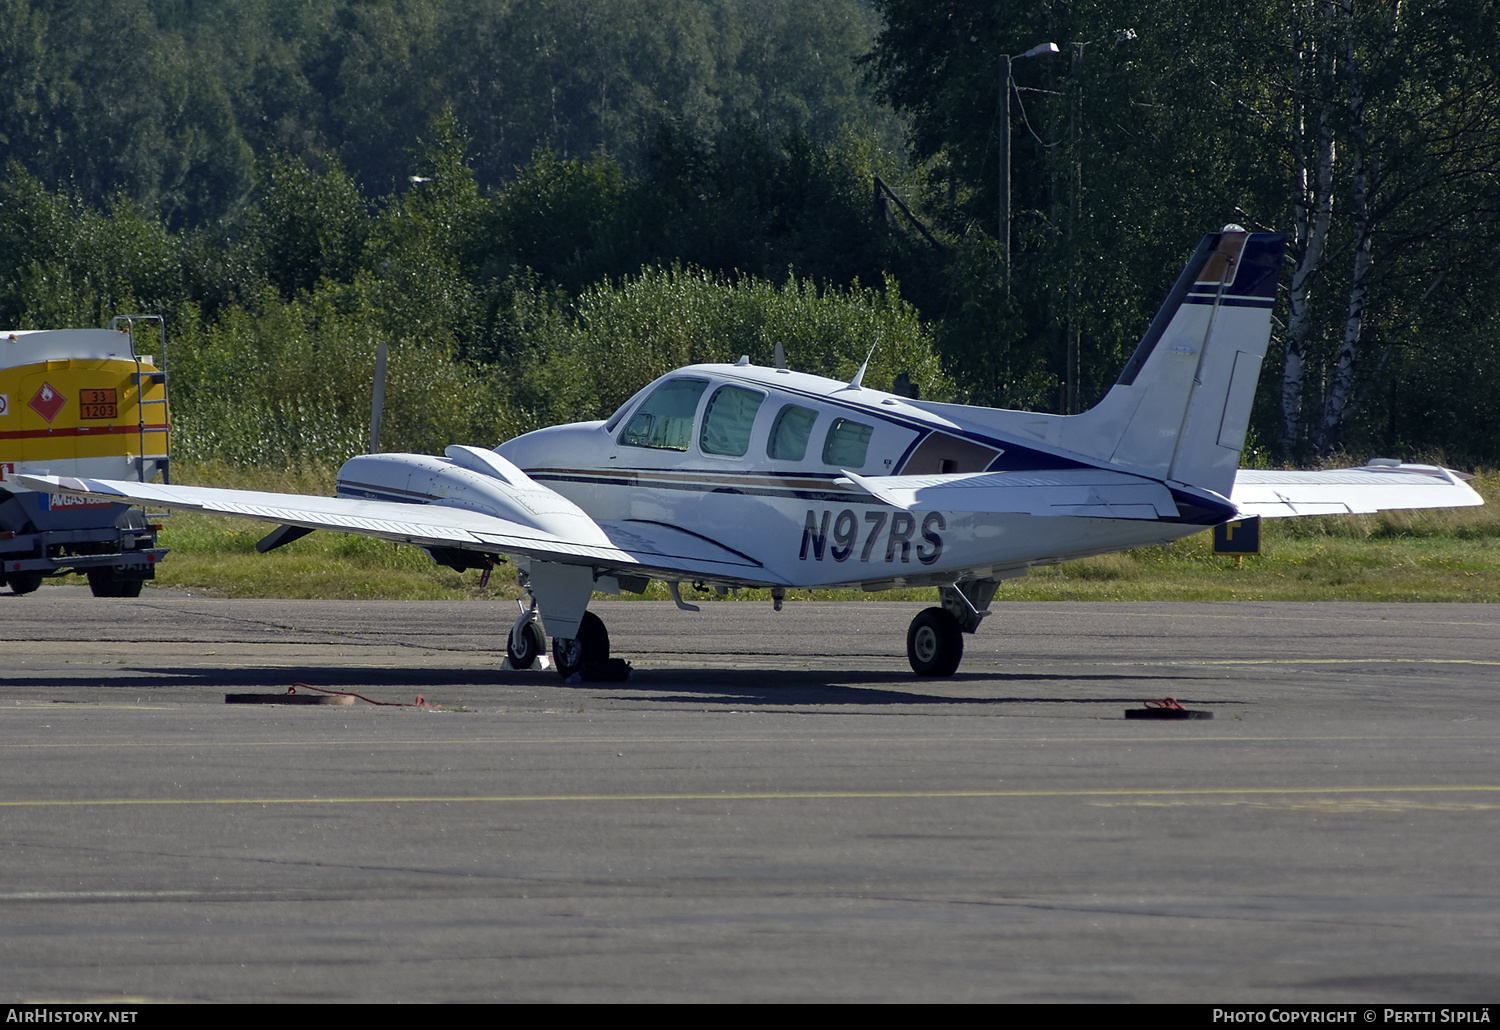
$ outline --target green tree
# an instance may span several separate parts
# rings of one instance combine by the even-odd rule
[[[485,208],[464,155],[469,141],[450,112],[445,111],[432,123],[428,141],[421,141],[408,167],[413,169],[413,187],[389,200],[371,230],[354,288],[371,306],[376,328],[383,338],[419,341],[435,356],[447,358],[473,348],[480,330],[480,299],[466,271],[466,258],[476,253]]]
[[[538,150],[529,163],[492,196],[484,235],[489,246],[486,273],[491,277],[505,277],[525,267],[574,293],[606,277],[637,269],[647,256],[640,248],[641,225],[633,195],[619,163],[601,152],[590,158],[562,159],[549,147]]]
[[[1272,353],[1282,379],[1263,375],[1254,433],[1290,454],[1350,445],[1422,447],[1425,430],[1405,413],[1427,402],[1403,399],[1440,334],[1478,348],[1493,324],[1492,291],[1474,288],[1493,277],[1473,259],[1492,243],[1496,232],[1500,29],[1493,0],[1439,0],[1361,5],[1322,1],[1230,7],[1189,0],[1102,4],[954,3],[935,8],[909,0],[879,0],[888,22],[868,62],[882,93],[910,117],[912,153],[930,174],[926,210],[955,233],[995,233],[999,180],[994,130],[998,57],[1052,39],[1071,54],[1017,64],[1012,106],[1013,234],[1009,311],[985,346],[1043,358],[1052,375],[1074,380],[1080,407],[1104,390],[1196,236],[1229,222],[1290,233],[1291,285]],[[1009,368],[1034,367],[1034,360],[1004,359]]]
[[[605,417],[647,382],[679,366],[702,362],[732,362],[742,354],[759,364],[771,365],[776,345],[781,343],[792,368],[849,379],[868,356],[871,362],[864,383],[887,389],[896,373],[906,372],[928,397],[946,397],[949,388],[928,330],[891,281],[881,288],[821,289],[811,281],[790,279],[781,286],[750,276],[734,278],[676,265],[670,269],[648,268],[638,275],[592,287],[577,300],[572,325],[550,320],[532,348],[517,359],[515,404],[534,426]]]
[[[247,219],[244,241],[260,274],[288,300],[300,293],[311,293],[323,278],[350,283],[359,267],[372,221],[355,183],[337,165],[319,176],[299,160],[275,155],[265,162],[255,205]]]
[[[93,209],[75,197],[48,191],[14,162],[0,184],[0,324],[27,328],[100,327],[116,314],[135,312],[172,312],[181,295],[180,267],[174,242],[163,224],[122,194],[116,197],[106,214]]]
[[[179,36],[160,30],[146,0],[7,0],[0,23],[0,132],[9,156],[22,159],[29,171],[50,187],[65,187],[92,203],[105,203],[120,192],[176,225],[219,216],[234,207],[249,184],[250,159],[223,90],[205,62],[188,55]]]
[[[328,99],[327,136],[342,152],[343,159],[369,192],[383,194],[403,187],[409,174],[407,153],[446,106],[440,82],[447,56],[439,45],[442,5],[436,0],[384,0],[380,2],[352,2],[337,7],[306,76],[313,88]]]

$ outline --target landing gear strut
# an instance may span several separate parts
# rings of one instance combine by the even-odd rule
[[[610,644],[607,631],[601,619],[591,612],[586,612],[581,620],[577,638],[553,638],[553,657],[557,672],[562,678],[567,679],[587,666],[605,662],[610,656]]]
[[[958,620],[944,608],[930,607],[919,613],[910,624],[907,637],[908,659],[913,670],[918,676],[935,677],[947,677],[953,675],[961,661],[963,650],[962,632]]]

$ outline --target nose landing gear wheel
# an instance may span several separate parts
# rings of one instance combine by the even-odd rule
[[[545,640],[540,628],[534,620],[529,620],[522,624],[519,633],[514,630],[510,633],[507,643],[507,654],[511,667],[518,670],[531,668],[537,657],[543,653],[545,646]]]
[[[945,677],[953,675],[961,661],[963,650],[962,633],[956,618],[943,608],[931,607],[920,612],[913,620],[908,630],[907,645],[909,663],[916,675],[930,677]]]
[[[601,619],[591,612],[586,612],[581,621],[577,637],[573,639],[553,638],[553,657],[558,674],[565,680],[589,665],[605,662],[609,658],[610,648],[608,633]]]

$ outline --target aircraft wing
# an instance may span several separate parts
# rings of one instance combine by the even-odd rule
[[[628,521],[591,523],[599,531],[588,540],[574,540],[481,512],[454,506],[50,476],[15,475],[10,478],[29,489],[237,517],[278,524],[346,532],[421,546],[445,547],[526,557],[542,561],[591,566],[606,571],[674,580],[694,578],[780,586],[787,581],[769,572],[754,558],[697,535],[659,523]]]
[[[1483,499],[1453,471],[1434,466],[1376,462],[1361,468],[1315,471],[1239,470],[1230,498],[1243,515],[1270,518],[1317,515],[1371,513],[1386,510],[1471,506],[1484,504]]]
[[[928,508],[947,511],[1151,520],[1176,517],[1179,513],[1170,490],[1157,480],[1104,469],[1061,469],[1053,470],[962,473],[909,476],[864,477],[845,470],[842,475],[874,499],[901,509]]]

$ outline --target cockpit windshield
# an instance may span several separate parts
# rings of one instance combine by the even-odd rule
[[[675,377],[657,387],[631,416],[619,438],[619,445],[665,450],[686,451],[692,443],[694,420],[699,400],[708,385],[708,380],[694,377]]]
[[[649,390],[649,385],[637,391],[628,399],[616,409],[606,422],[604,428],[607,433],[613,433],[623,418]]]

